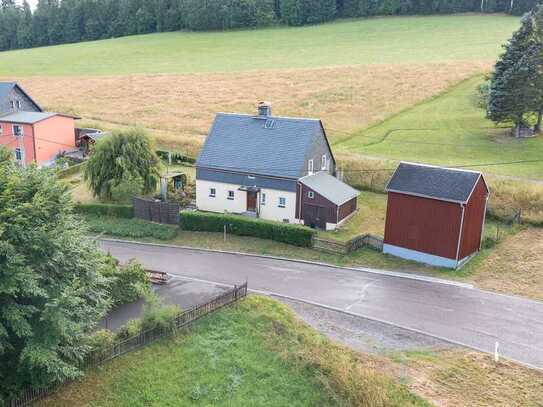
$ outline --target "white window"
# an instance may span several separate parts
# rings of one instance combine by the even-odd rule
[[[11,99],[10,104],[11,109],[15,109],[15,101],[12,100]]]
[[[279,202],[278,206],[281,208],[285,208],[286,206],[286,198],[284,197],[279,197]]]
[[[308,198],[313,199],[314,199],[314,192],[312,191],[308,191]]]
[[[230,190],[229,192],[228,190],[228,194],[227,199],[230,200],[234,200],[235,195],[234,191]]]
[[[18,136],[23,136],[23,127],[19,125],[13,125],[13,135]]]
[[[314,168],[314,164],[312,159],[308,160],[308,172],[311,173],[313,172]]]
[[[22,108],[22,104],[20,100],[17,100],[16,105],[17,103],[17,108],[20,109]]]
[[[214,198],[215,196],[216,198],[216,188],[210,188],[210,191],[209,196]]]
[[[20,148],[16,148],[15,151],[15,157],[17,161],[23,161],[24,154],[22,149]]]
[[[261,196],[261,205],[265,205],[266,203],[266,193],[262,193]]]
[[[323,156],[322,154],[322,164],[321,168],[322,170],[326,170],[327,168],[327,157],[325,153]]]
[[[0,136],[4,135],[3,134],[3,128],[1,124],[0,126]]]

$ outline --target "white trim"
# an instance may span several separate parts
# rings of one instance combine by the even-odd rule
[[[461,206],[462,210],[462,216],[461,221],[459,234],[457,246],[456,259],[457,263],[459,260],[459,259],[461,244],[463,233],[463,229],[465,213],[465,205],[462,204]]]
[[[455,269],[457,268],[459,262],[455,259],[451,259],[440,256],[414,250],[406,248],[385,243],[383,246],[383,253],[391,255],[405,259],[434,266]]]
[[[15,158],[17,162],[25,163],[25,153],[24,148],[18,147],[14,149]],[[18,152],[21,158],[17,158],[17,156]]]
[[[314,163],[313,159],[309,159],[308,162],[308,166],[307,168],[308,174],[313,174],[314,172]]]
[[[326,154],[323,154],[321,158],[321,170],[323,171],[327,170],[327,158]]]

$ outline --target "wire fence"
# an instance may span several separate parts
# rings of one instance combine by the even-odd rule
[[[99,366],[109,361],[125,354],[141,348],[162,338],[173,335],[177,330],[187,326],[199,319],[223,307],[234,303],[247,296],[247,283],[235,287],[216,297],[205,303],[193,307],[177,315],[171,328],[158,328],[142,331],[136,335],[127,339],[120,341],[105,349],[100,349],[88,355],[79,367],[83,370],[88,370]],[[10,401],[8,405],[11,407],[22,407],[27,406],[54,393],[67,383],[65,382],[52,385],[46,388],[29,388],[23,391],[18,398]]]

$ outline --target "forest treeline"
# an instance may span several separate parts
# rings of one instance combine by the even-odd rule
[[[18,5],[15,0],[0,0],[0,50],[16,49],[111,38],[137,34],[183,30],[223,30],[239,28],[251,28],[282,24],[296,26],[320,23],[340,18],[386,15],[440,14],[467,12],[503,12],[520,15],[532,9],[539,0],[305,0],[39,0],[36,10],[32,11],[27,2]]]

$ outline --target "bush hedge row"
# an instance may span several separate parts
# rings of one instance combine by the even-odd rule
[[[189,231],[216,232],[223,232],[226,224],[228,233],[243,236],[250,236],[277,241],[302,247],[311,247],[313,238],[316,232],[313,230],[304,226],[287,224],[244,217],[237,215],[219,214],[203,212],[183,212],[181,215],[181,229]]]
[[[75,205],[74,209],[76,213],[88,215],[101,216],[105,216],[122,218],[126,218],[128,219],[133,218],[133,205],[113,204],[100,204],[102,203],[82,204],[80,203]]]
[[[165,241],[174,239],[177,235],[179,228],[175,226],[154,223],[139,219],[128,219],[116,217],[92,216],[85,216],[90,232],[97,233],[103,233],[110,236],[123,237],[127,237],[135,239],[145,238],[149,237]]]

